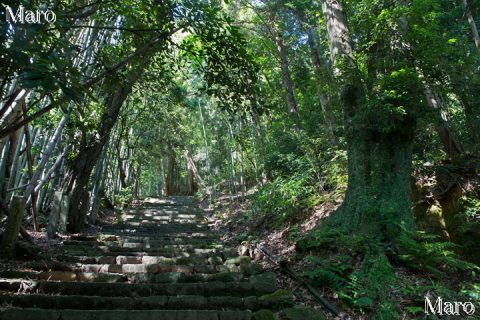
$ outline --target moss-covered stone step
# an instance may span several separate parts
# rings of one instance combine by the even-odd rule
[[[62,310],[50,310],[35,308],[24,309],[16,308],[6,308],[0,310],[0,319],[5,320],[99,320],[169,320],[251,320],[252,316],[252,312],[248,310],[244,311],[227,311],[205,310],[74,310],[70,309]]]
[[[128,235],[124,236],[113,234],[84,235],[75,235],[71,236],[70,241],[96,242],[97,241],[112,241],[135,242],[162,241],[171,242],[179,242],[198,241],[218,241],[220,235],[214,234],[210,237],[206,237],[205,233],[201,233],[197,236],[193,236],[190,234],[185,234],[184,236],[180,236],[176,237],[175,235],[150,234],[147,236],[130,236]]]
[[[228,271],[235,272],[242,272],[247,269],[247,266],[225,265],[183,265],[173,264],[168,261],[164,263],[142,264],[80,264],[76,266],[72,266],[71,270],[75,272],[114,273],[121,273],[125,274],[138,273],[153,273],[151,274],[167,272],[181,272],[186,274],[203,273],[215,273]],[[248,271],[245,273],[250,274],[255,272]]]
[[[22,280],[18,279],[0,279],[0,290],[8,291],[14,293],[21,289],[27,292],[43,294],[82,295],[91,295],[109,297],[146,297],[154,295],[201,295],[206,297],[215,296],[235,296],[239,297],[252,296],[263,296],[271,293],[276,290],[276,286],[266,287],[249,281],[233,282],[214,281],[208,282],[184,283],[160,283],[150,284],[132,283],[70,282]]]
[[[148,251],[138,251],[134,249],[127,249],[115,251],[107,251],[95,250],[87,247],[79,249],[77,248],[74,249],[70,248],[63,250],[63,254],[57,256],[58,259],[64,261],[72,261],[77,262],[78,259],[73,257],[85,257],[80,259],[81,261],[89,261],[87,257],[95,258],[103,256],[111,256],[115,257],[120,256],[136,257],[143,256],[162,256],[168,258],[193,257],[208,257],[221,256],[224,260],[237,256],[236,250],[232,248],[214,249],[198,249],[190,250],[168,249],[148,249]],[[107,261],[113,261],[112,259]]]
[[[207,297],[199,295],[159,296],[138,297],[134,298],[126,297],[112,297],[73,295],[64,296],[56,295],[29,294],[31,295],[0,295],[0,305],[6,304],[12,307],[27,308],[58,309],[108,310],[118,309],[139,310],[143,310],[154,309],[159,310],[163,309],[176,310],[239,310],[246,309],[255,311],[264,308],[277,310],[283,306],[284,300],[266,300],[262,297],[252,296],[243,297],[227,296],[213,296]],[[287,307],[291,304],[285,304]]]
[[[43,280],[71,282],[71,281],[94,282],[125,282],[129,280],[127,276],[123,275],[108,273],[94,273],[82,272],[60,271],[4,271],[0,273],[0,278],[15,279]]]
[[[60,257],[61,261],[73,263],[96,264],[155,264],[153,263],[166,264],[195,265],[209,264],[214,265],[220,265],[224,263],[224,258],[221,254],[215,255],[192,255],[186,254],[184,255],[179,255],[174,257],[156,256],[145,255],[133,256],[125,256],[121,255],[115,256],[68,256],[68,255]]]
[[[78,256],[120,255],[139,255],[135,253],[141,252],[145,255],[158,256],[173,257],[182,254],[211,255],[221,255],[224,257],[233,257],[237,254],[236,249],[228,247],[229,248],[196,248],[190,247],[178,248],[174,247],[158,248],[140,248],[129,248],[114,246],[71,246],[64,248],[62,252],[67,255]]]
[[[234,282],[249,281],[242,272],[233,272],[225,271],[227,272],[211,273],[203,273],[187,274],[180,272],[165,272],[156,274],[152,274],[144,273],[128,275],[129,281],[137,283],[175,283],[179,282],[183,283],[194,282],[208,282],[213,281],[230,282]]]
[[[26,267],[35,271],[65,271],[81,273],[115,273],[119,274],[148,273],[153,274],[167,272],[181,272],[187,274],[202,273],[237,272],[241,272],[246,275],[252,275],[260,273],[262,269],[260,265],[254,264],[245,264],[241,265],[227,264],[210,264],[186,265],[172,264],[173,261],[166,260],[164,263],[140,264],[100,264],[68,263],[34,262],[26,264]]]
[[[219,249],[223,248],[223,244],[216,242],[211,243],[204,241],[197,241],[194,243],[170,243],[162,241],[133,242],[116,241],[102,242],[88,242],[73,240],[69,240],[62,243],[67,246],[71,246],[87,248],[100,248],[102,249],[106,247],[120,248],[139,249],[149,249],[156,248],[160,249],[167,248],[192,249],[208,249],[212,248]]]
[[[151,239],[165,239],[166,237],[173,238],[215,238],[219,235],[209,231],[199,231],[201,232],[193,231],[174,231],[166,233],[155,232],[138,230],[134,228],[113,228],[113,227],[109,230],[105,230],[108,234],[117,236],[122,237],[147,237]]]

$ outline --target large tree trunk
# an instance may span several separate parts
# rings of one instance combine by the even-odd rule
[[[416,120],[413,102],[394,101],[403,106],[406,113],[399,117],[387,113],[379,114],[383,108],[372,109],[368,102],[382,94],[382,89],[368,93],[363,86],[361,74],[355,59],[346,15],[340,0],[323,0],[323,9],[326,20],[334,72],[340,91],[340,102],[344,111],[348,161],[348,184],[345,198],[340,208],[323,226],[329,230],[334,229],[344,233],[350,238],[362,239],[364,256],[357,281],[377,304],[372,319],[400,319],[400,314],[396,311],[395,303],[386,289],[397,278],[388,258],[388,252],[399,252],[402,248],[402,240],[414,229],[413,216],[411,210],[411,186],[410,182],[413,144]],[[396,61],[390,55],[394,49],[387,45],[376,52],[376,58],[383,59],[389,58],[393,66]],[[393,70],[368,68],[369,74],[367,80],[374,81]],[[414,83],[409,90],[412,95],[419,90]],[[397,57],[406,57],[405,52],[395,52]]]
[[[413,133],[410,128],[411,133],[406,137],[402,131],[392,132],[388,134],[382,134],[378,132],[369,132],[365,130],[351,130],[348,135],[348,187],[344,202],[338,212],[338,220],[347,231],[367,235],[380,241],[395,241],[401,232],[401,226],[413,227],[413,223],[411,211],[411,187],[410,183],[413,137]],[[407,131],[410,125],[405,125]]]
[[[376,114],[368,114],[366,102],[366,94],[359,78],[359,73],[354,60],[352,43],[346,17],[341,2],[333,0],[326,0],[323,4],[323,9],[326,19],[332,60],[336,77],[341,87],[340,100],[343,108],[345,119],[348,160],[348,185],[345,199],[333,220],[345,231],[362,235],[380,242],[395,242],[401,234],[402,225],[409,229],[413,229],[413,221],[410,207],[411,201],[410,184],[412,149],[415,127],[415,120],[412,115],[408,114],[401,119],[391,119],[390,128],[384,131],[382,127],[388,125],[380,123],[377,128],[365,123],[365,118],[361,119],[360,114],[375,119]]]

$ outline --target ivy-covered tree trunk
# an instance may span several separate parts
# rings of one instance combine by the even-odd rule
[[[362,129],[356,130],[351,127],[347,139],[348,149],[348,187],[345,199],[338,213],[338,218],[344,230],[373,238],[377,240],[386,242],[395,241],[401,233],[401,226],[411,229],[413,228],[413,220],[411,212],[411,187],[410,182],[414,123],[405,123],[404,130],[383,134]]]
[[[368,58],[368,75],[361,73],[355,58],[347,18],[340,0],[324,0],[323,5],[335,78],[339,84],[341,105],[344,111],[348,160],[348,186],[343,204],[324,226],[332,228],[363,241],[363,261],[358,276],[358,282],[365,287],[364,295],[380,302],[371,319],[396,319],[400,316],[386,288],[396,281],[396,277],[386,252],[399,252],[409,232],[414,230],[413,216],[411,210],[411,186],[410,181],[414,138],[416,126],[416,108],[421,94],[420,85],[413,67],[409,65],[401,46],[389,44],[387,39],[382,39],[385,44],[379,45],[374,56]],[[384,92],[408,92],[411,99],[386,96]],[[396,45],[401,37],[397,32],[393,41]],[[387,63],[393,69],[385,69]]]
[[[413,220],[410,207],[411,203],[410,177],[411,173],[412,150],[415,128],[415,118],[409,113],[399,118],[386,117],[384,123],[380,120],[383,105],[374,110],[368,103],[367,92],[363,86],[354,56],[351,38],[347,21],[341,2],[329,0],[323,2],[323,9],[326,19],[332,60],[336,76],[341,89],[340,97],[345,119],[348,161],[348,184],[346,196],[343,204],[338,211],[334,220],[345,231],[356,233],[378,240],[385,243],[395,241],[401,234],[401,225],[413,230]]]

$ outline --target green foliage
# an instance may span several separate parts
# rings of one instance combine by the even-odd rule
[[[289,219],[301,216],[303,212],[318,203],[319,199],[317,194],[318,190],[312,182],[311,175],[308,173],[298,174],[290,178],[277,178],[273,181],[266,184],[257,191],[252,198],[252,205],[250,208],[250,214],[255,216],[258,215],[266,215],[271,216],[277,225]]]
[[[123,189],[122,189],[119,194],[115,195],[114,204],[117,206],[122,207],[129,204],[133,201],[133,196],[132,187],[128,187]]]
[[[304,275],[308,277],[313,285],[321,287],[329,287],[336,291],[342,288],[348,283],[347,276],[352,269],[352,265],[353,259],[349,256],[338,256],[335,261],[325,260],[315,256],[307,256],[306,259],[314,264],[315,268],[304,272]]]

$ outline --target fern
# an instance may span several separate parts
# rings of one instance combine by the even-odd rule
[[[407,234],[399,240],[402,253],[398,257],[409,267],[418,270],[424,270],[440,276],[447,272],[479,270],[478,266],[472,263],[462,260],[460,256],[454,251],[458,246],[450,242],[441,241],[439,236],[434,235],[419,231],[412,237]]]
[[[319,268],[321,269],[316,269],[304,272],[304,275],[309,277],[312,283],[316,286],[323,286],[328,287],[336,291],[343,287],[347,282],[347,280],[339,275],[335,271]]]

